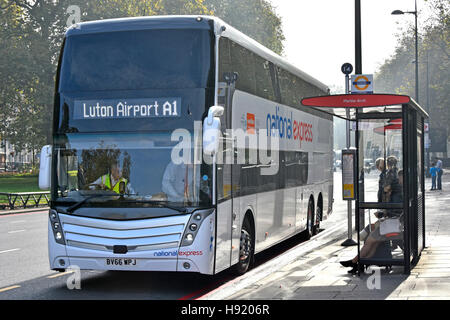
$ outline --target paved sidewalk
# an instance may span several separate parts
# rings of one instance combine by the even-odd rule
[[[300,257],[291,263],[226,299],[281,299],[285,300],[308,299],[349,299],[377,300],[392,299],[396,300],[431,299],[450,299],[450,209],[450,182],[443,182],[443,191],[429,191],[430,182],[427,178],[426,183],[427,190],[426,197],[426,246],[418,263],[412,270],[409,276],[403,274],[403,267],[394,267],[388,274],[384,268],[372,267],[371,273],[359,276],[353,276],[347,273],[348,268],[341,267],[338,261],[351,259],[357,252],[356,246],[352,247],[341,247],[343,238],[319,250]]]

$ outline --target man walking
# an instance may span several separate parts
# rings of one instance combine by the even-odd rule
[[[437,188],[438,190],[442,190],[442,174],[443,176],[442,162],[438,157],[437,159],[436,165],[437,171]]]

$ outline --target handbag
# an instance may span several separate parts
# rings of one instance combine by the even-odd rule
[[[380,235],[384,235],[391,234],[400,233],[403,231],[401,225],[400,218],[387,218],[380,221]]]

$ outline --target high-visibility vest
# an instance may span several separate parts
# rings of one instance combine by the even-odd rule
[[[113,187],[112,185],[111,187],[111,179],[109,174],[108,174],[101,177],[102,183],[103,184],[109,189],[119,194],[120,192],[119,188],[120,184],[120,182],[124,182],[125,184],[125,188],[126,190],[127,183],[127,179],[123,178],[120,178]]]

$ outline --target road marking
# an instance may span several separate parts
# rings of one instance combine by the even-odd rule
[[[50,276],[49,276],[46,278],[51,279],[67,275],[72,273],[75,271],[66,271],[66,272],[54,274]]]
[[[23,230],[21,230],[9,231],[8,234],[11,234],[18,233],[26,231],[24,228]]]
[[[18,288],[20,288],[20,285],[14,285],[12,286],[0,289],[0,293],[10,290]]]
[[[20,223],[24,223],[27,221],[25,220],[17,220],[19,221],[15,221],[9,222],[12,224]]]
[[[1,251],[0,250],[0,254],[5,253],[16,251],[20,250],[20,248],[14,248],[16,249],[12,249]]]

